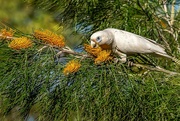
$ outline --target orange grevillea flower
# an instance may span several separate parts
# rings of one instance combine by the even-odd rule
[[[110,57],[111,51],[109,50],[104,50],[100,52],[95,60],[95,64],[99,64],[100,63],[105,62],[112,59],[111,55]]]
[[[39,30],[35,30],[34,32],[34,36],[38,39],[39,39],[45,42],[46,43],[60,47],[64,47],[65,45],[64,39],[65,40],[63,36],[62,35],[58,35],[48,30],[41,31]]]
[[[95,57],[97,57],[100,52],[102,51],[101,47],[93,48],[90,46],[92,45],[84,44],[85,50],[86,51],[90,54],[94,56]]]
[[[9,43],[9,47],[16,50],[23,49],[27,48],[32,46],[32,41],[26,37],[19,37],[21,38],[17,38],[13,40]]]
[[[13,37],[15,31],[11,29],[7,30],[8,29],[2,29],[0,30],[1,36],[2,38]]]
[[[111,53],[111,50],[103,50],[101,47],[93,48],[90,46],[92,45],[84,44],[85,49],[87,52],[95,57],[95,64],[99,64],[100,63],[105,62],[112,59],[111,55],[110,57]]]
[[[65,67],[63,71],[64,75],[68,75],[68,74],[77,72],[81,65],[77,60],[72,60],[68,62]]]

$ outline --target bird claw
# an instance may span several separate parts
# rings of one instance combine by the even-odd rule
[[[119,58],[114,58],[114,62],[116,63],[120,62],[121,63],[126,63],[126,60]]]
[[[128,68],[129,67],[131,67],[135,64],[131,61],[127,61]]]

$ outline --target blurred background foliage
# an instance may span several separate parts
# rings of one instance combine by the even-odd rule
[[[53,120],[57,121],[62,120],[122,120],[126,121],[131,120],[140,121],[153,120],[170,120],[177,121],[180,116],[180,94],[180,75],[174,76],[160,72],[150,71],[144,68],[132,67],[128,67],[127,64],[116,63],[96,65],[91,59],[86,59],[81,62],[82,66],[78,72],[68,76],[64,76],[62,72],[65,62],[70,60],[75,57],[71,55],[65,55],[63,63],[59,58],[55,56],[58,51],[56,48],[49,47],[40,52],[38,44],[35,44],[33,48],[20,51],[14,51],[7,47],[9,42],[1,41],[0,55],[1,67],[0,96],[1,100],[0,105],[0,111],[1,119],[5,121],[12,120]],[[34,39],[31,35],[35,29],[48,29],[57,33],[65,36],[67,45],[76,51],[82,51],[82,43],[89,43],[89,37],[93,32],[110,27],[112,27],[128,31],[150,38],[165,46],[168,54],[180,59],[180,39],[179,35],[180,31],[180,17],[179,8],[180,4],[179,0],[122,0],[110,0],[106,1],[102,0],[59,0],[28,0],[22,1],[14,0],[12,1],[8,0],[6,1],[0,0],[1,5],[0,12],[1,28],[10,27],[17,31],[16,36],[24,35]],[[133,56],[128,59],[136,63],[148,64],[152,64],[160,66],[166,69],[180,73],[180,66],[170,60],[162,58],[157,58],[150,56]]]
[[[3,6],[0,9],[0,16],[1,22],[2,22],[6,23],[10,25],[10,27],[13,27],[23,32],[28,33],[32,33],[32,29],[47,28],[55,31],[59,27],[57,22],[54,19],[52,14],[49,14],[49,12],[34,8],[34,6],[26,3],[28,2],[21,0],[17,0],[13,1],[9,0],[5,1],[1,0],[0,1]]]

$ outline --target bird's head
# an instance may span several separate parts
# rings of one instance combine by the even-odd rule
[[[94,33],[93,33],[90,38],[91,42],[91,47],[95,48],[99,46],[111,46],[113,39],[112,35],[111,34],[111,33],[104,31],[99,31]]]

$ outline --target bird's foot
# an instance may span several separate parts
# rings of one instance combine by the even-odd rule
[[[116,58],[114,58],[114,62],[117,63],[126,63],[126,59]]]
[[[127,61],[127,63],[128,67],[132,67],[134,63],[131,61]]]

